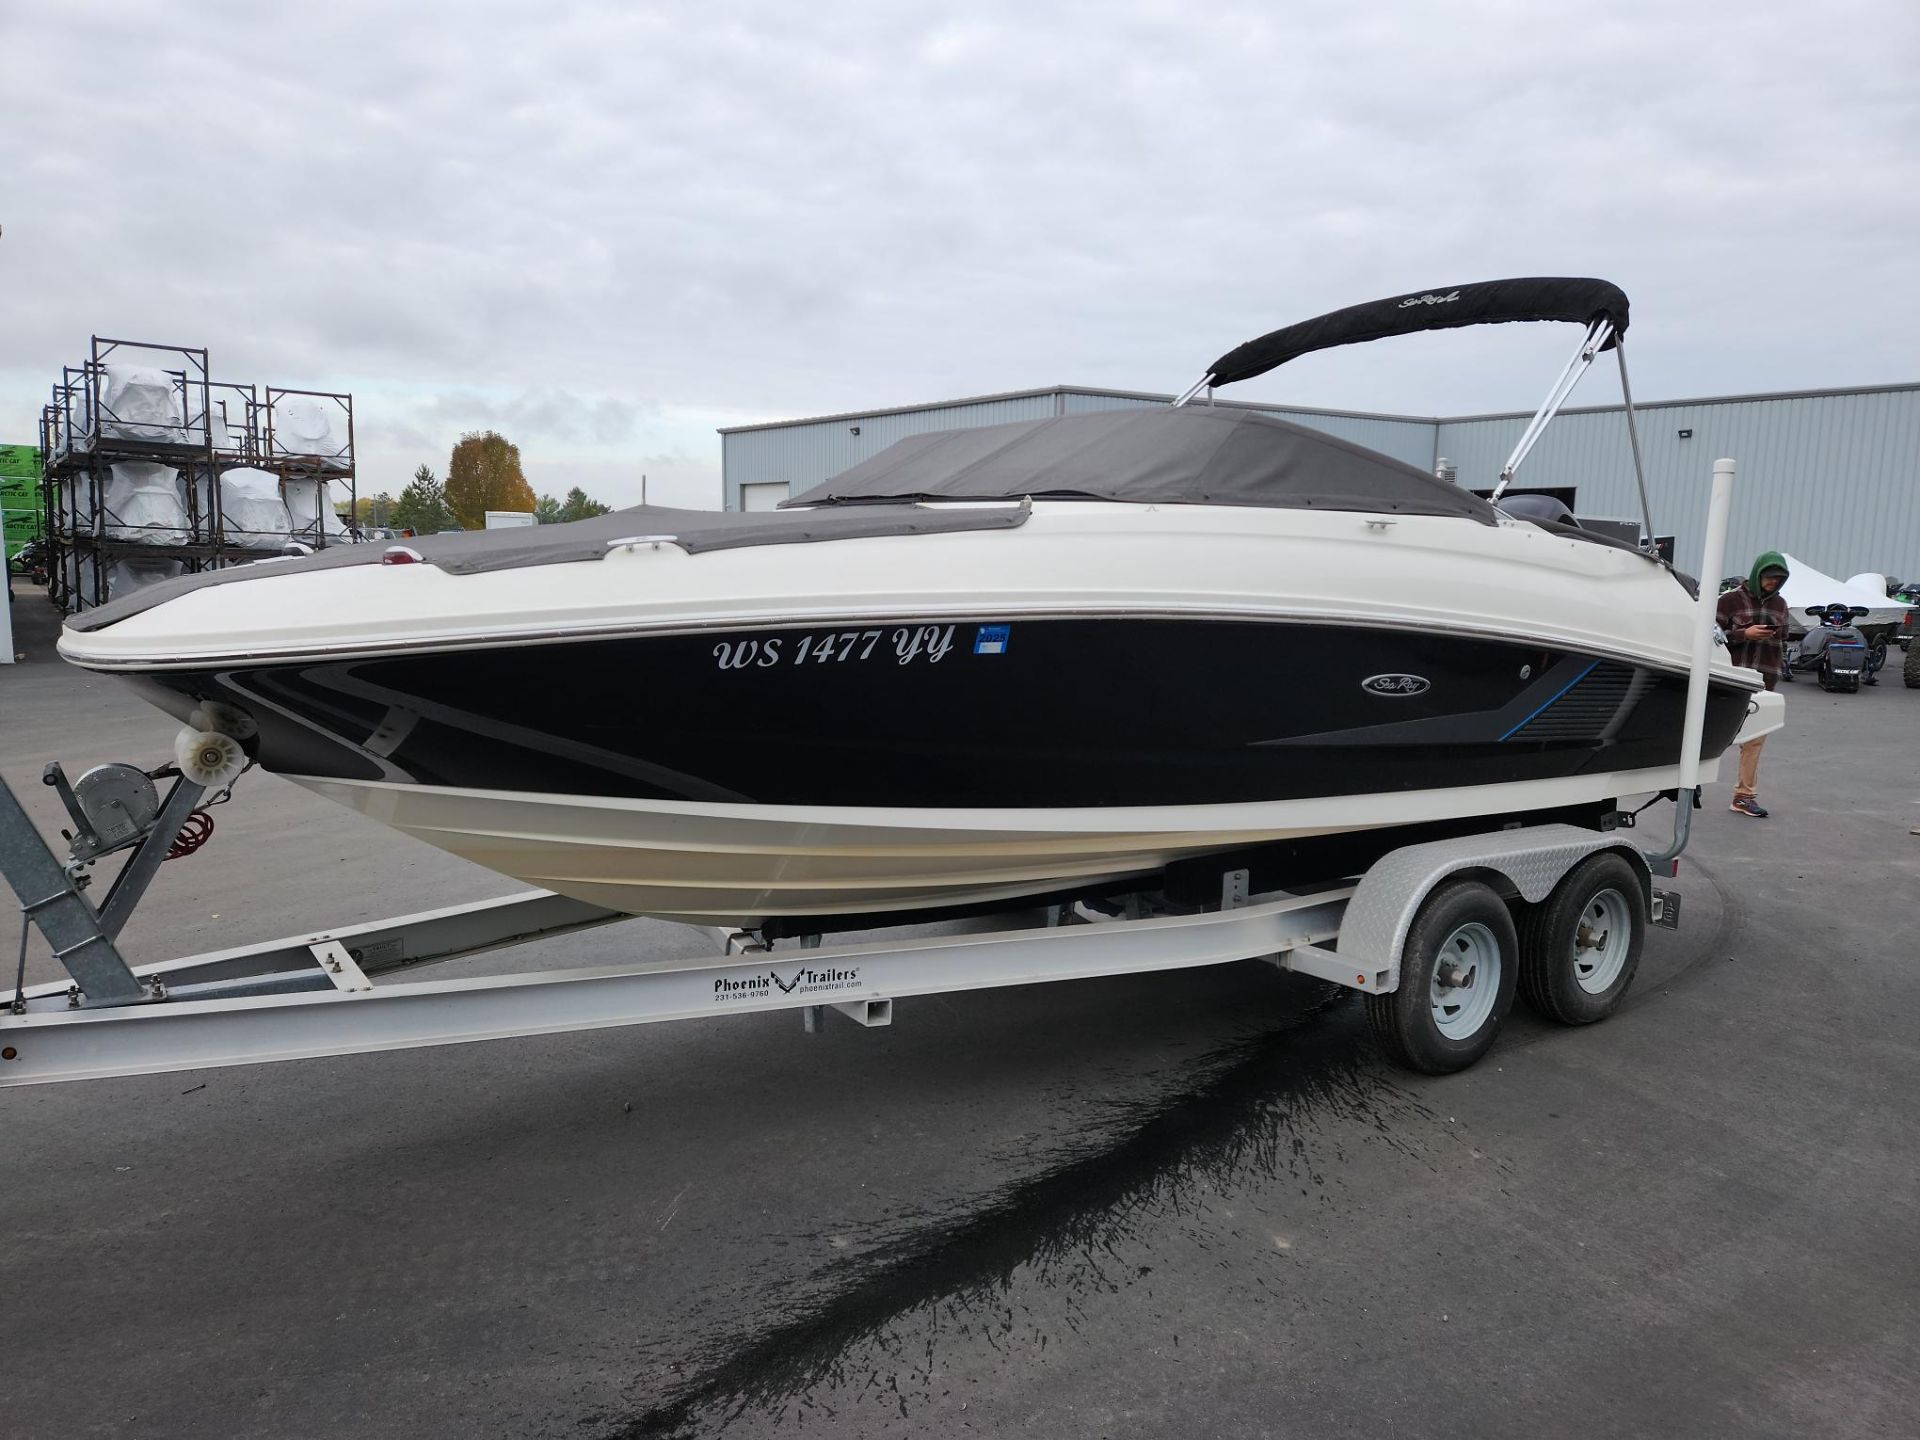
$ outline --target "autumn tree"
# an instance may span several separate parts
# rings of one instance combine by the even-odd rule
[[[536,509],[537,500],[522,471],[519,449],[494,431],[465,434],[453,448],[444,487],[444,499],[458,525],[468,529],[483,529],[488,510],[530,512]]]
[[[391,523],[394,527],[411,529],[417,534],[432,534],[455,527],[454,516],[447,503],[444,486],[427,465],[421,464],[393,507]]]

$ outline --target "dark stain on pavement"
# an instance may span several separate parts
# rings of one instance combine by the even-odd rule
[[[1099,1137],[953,1219],[933,1218],[839,1268],[844,1278],[828,1294],[693,1365],[677,1389],[651,1408],[598,1433],[601,1440],[711,1433],[748,1413],[788,1410],[830,1421],[831,1413],[805,1397],[824,1382],[848,1382],[882,1392],[903,1417],[908,1411],[902,1384],[931,1378],[933,1355],[900,1355],[860,1376],[849,1353],[866,1342],[884,1342],[893,1322],[922,1313],[995,1315],[984,1336],[990,1343],[1011,1324],[1000,1301],[1018,1271],[1051,1288],[1091,1296],[1127,1287],[1152,1269],[1123,1260],[1116,1249],[1144,1221],[1204,1204],[1203,1191],[1237,1182],[1288,1179],[1309,1196],[1325,1192],[1339,1145],[1318,1156],[1311,1142],[1335,1123],[1348,1136],[1357,1121],[1370,1137],[1417,1156],[1425,1149],[1408,1141],[1409,1120],[1433,1119],[1426,1106],[1385,1077],[1364,1038],[1364,1012],[1351,998],[1340,994],[1302,1010],[1288,1024],[1219,1049],[1193,1065],[1186,1089],[1149,1101],[1117,1105]]]

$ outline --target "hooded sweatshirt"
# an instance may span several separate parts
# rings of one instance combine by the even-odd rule
[[[1779,591],[1768,597],[1761,589],[1760,579],[1764,571],[1778,569],[1785,577],[1789,568],[1779,551],[1766,551],[1756,557],[1745,582],[1720,596],[1716,608],[1716,620],[1727,636],[1731,663],[1760,672],[1768,690],[1774,689],[1784,670],[1784,644],[1788,621],[1788,607]],[[1750,640],[1744,637],[1744,630],[1755,624],[1773,627],[1773,634],[1766,639]]]

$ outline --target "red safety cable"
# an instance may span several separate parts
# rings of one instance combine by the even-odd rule
[[[213,819],[203,810],[195,810],[189,815],[180,832],[173,842],[165,859],[170,860],[187,857],[199,850],[211,837],[215,828]]]

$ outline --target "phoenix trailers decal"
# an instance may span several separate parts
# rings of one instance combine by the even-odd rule
[[[717,1004],[769,998],[775,995],[824,995],[859,990],[859,968],[816,968],[803,966],[784,976],[777,968],[754,972],[736,977],[720,977],[713,980],[712,999]]]

